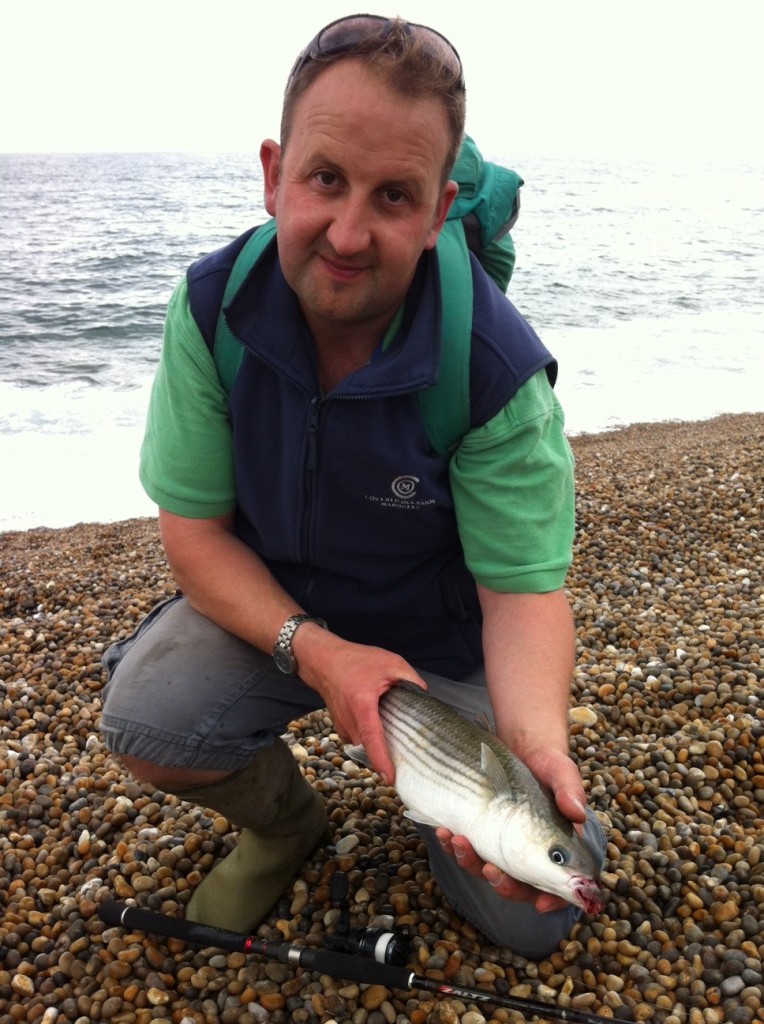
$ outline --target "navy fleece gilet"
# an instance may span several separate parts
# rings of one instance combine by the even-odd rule
[[[406,303],[402,326],[388,346],[324,397],[320,393],[312,344],[295,295],[282,277],[275,243],[260,257],[226,312],[229,327],[246,352],[229,395],[237,490],[237,533],[261,557],[282,586],[310,613],[324,617],[332,629],[347,639],[395,650],[417,667],[460,679],[482,663],[481,620],[475,584],[464,562],[449,483],[448,462],[431,449],[417,393],[437,381],[440,355],[440,293],[437,254],[424,253]],[[473,429],[493,418],[531,376],[543,367],[554,384],[557,363],[525,321],[472,257],[473,323],[470,356],[470,389]],[[196,322],[210,345],[228,273],[248,234],[196,263],[188,271],[189,299]]]

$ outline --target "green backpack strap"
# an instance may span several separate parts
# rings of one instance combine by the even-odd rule
[[[275,235],[276,231],[275,220],[272,219],[256,229],[245,244],[237,257],[228,279],[217,322],[213,351],[213,356],[220,380],[226,392],[230,392],[244,353],[243,348],[230,331],[223,312],[231,302],[253,266]]]
[[[451,176],[459,184],[459,192],[439,236],[436,248],[439,262],[442,318],[441,356],[438,383],[420,394],[420,402],[431,445],[442,457],[449,458],[471,426],[470,359],[473,306],[472,280],[469,253],[471,247],[485,269],[502,291],[506,291],[515,263],[514,246],[509,232],[517,217],[519,209],[519,190],[524,181],[516,172],[485,160],[473,139],[466,135]],[[469,246],[466,233],[468,223],[478,229],[478,239],[471,234]]]
[[[462,438],[469,431],[471,420],[471,402],[469,380],[473,306],[472,281],[469,254],[462,222],[458,221],[447,221],[441,230],[436,247],[440,277],[441,303],[441,349],[438,382],[421,392],[419,398],[428,436],[434,450],[444,458],[449,458]]]

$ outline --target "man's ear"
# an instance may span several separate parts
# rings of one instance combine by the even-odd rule
[[[436,244],[439,233],[446,219],[448,213],[459,191],[458,184],[454,181],[450,180],[446,182],[439,198],[436,208],[435,219],[426,243],[424,249],[432,249]]]
[[[281,151],[280,145],[272,139],[265,139],[260,148],[260,157],[263,170],[264,186],[264,203],[266,210],[270,216],[275,216],[275,208],[280,169]]]

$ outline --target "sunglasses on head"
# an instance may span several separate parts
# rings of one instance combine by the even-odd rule
[[[337,57],[355,48],[358,44],[376,37],[384,41],[396,26],[401,27],[403,31],[416,37],[428,52],[439,60],[443,66],[458,77],[458,86],[463,89],[465,85],[461,60],[456,50],[446,37],[435,30],[426,26],[405,22],[397,22],[380,16],[358,14],[339,19],[322,28],[299,55],[290,73],[287,86],[299,75],[307,63],[315,59]]]

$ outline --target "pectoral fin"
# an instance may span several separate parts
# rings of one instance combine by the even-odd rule
[[[405,809],[403,813],[403,817],[407,818],[418,824],[422,824],[436,828],[440,827],[441,823],[429,817],[422,812]]]
[[[349,744],[344,746],[343,751],[347,759],[367,768],[372,768],[372,766],[365,749],[364,745],[351,745]]]
[[[507,790],[508,786],[508,780],[506,772],[493,750],[486,743],[481,743],[481,770],[492,793],[497,796]]]

